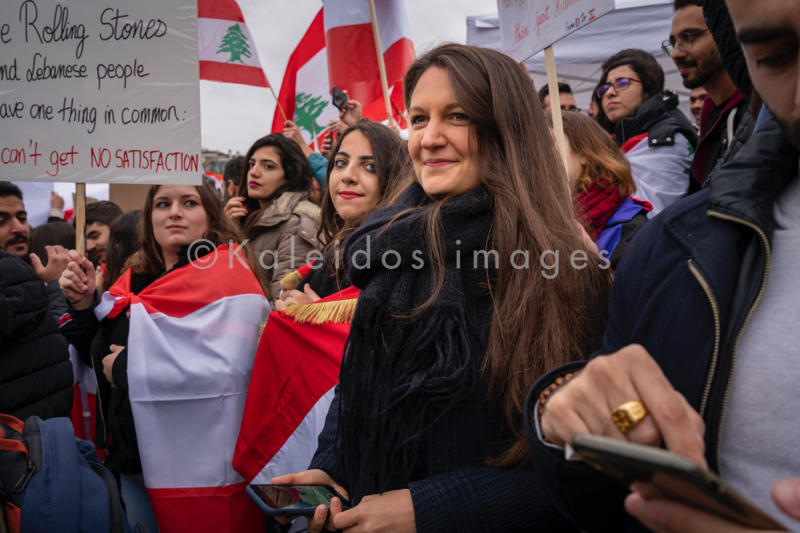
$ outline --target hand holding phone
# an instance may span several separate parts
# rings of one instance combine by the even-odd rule
[[[760,509],[723,482],[720,478],[691,460],[666,450],[594,435],[578,434],[574,438],[571,446],[587,464],[627,487],[634,483],[648,483],[664,498],[685,504],[744,526],[763,530],[786,531],[783,527]]]
[[[333,105],[339,109],[340,111],[344,111],[346,109],[348,101],[348,95],[336,86],[333,86],[331,90],[332,100]]]
[[[342,509],[346,510],[351,507],[350,503],[330,485],[256,484],[247,486],[246,492],[252,498],[265,514],[272,516],[312,516],[319,505],[323,505],[330,508],[332,498],[340,498]]]

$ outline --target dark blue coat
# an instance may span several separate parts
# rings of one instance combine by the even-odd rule
[[[757,131],[735,159],[720,170],[709,188],[670,206],[641,229],[629,246],[617,269],[609,307],[610,320],[600,353],[609,354],[635,342],[644,346],[658,363],[671,383],[703,417],[706,425],[706,457],[710,468],[719,472],[719,441],[727,394],[730,388],[738,339],[759,302],[768,279],[771,241],[774,227],[773,205],[782,188],[798,175],[798,153],[773,119]],[[570,363],[543,376],[530,391],[526,408],[526,426],[535,470],[557,508],[587,531],[639,531],[643,528],[624,512],[623,500],[628,491],[581,463],[564,461],[563,453],[546,446],[537,438],[533,418],[538,394],[557,377],[580,367],[585,363]]]

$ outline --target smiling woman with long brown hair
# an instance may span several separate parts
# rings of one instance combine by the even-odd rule
[[[366,531],[564,531],[572,528],[549,504],[530,467],[523,421],[525,394],[537,377],[560,363],[582,358],[600,343],[611,276],[574,221],[564,172],[532,82],[516,62],[497,51],[448,43],[429,52],[412,63],[404,81],[406,105],[410,114],[409,150],[417,178],[396,195],[394,204],[377,211],[347,239],[344,256],[351,282],[361,290],[340,374],[340,383],[311,470],[275,480],[284,483],[336,483],[356,507],[345,512],[334,500],[327,528],[345,530],[356,525]],[[324,506],[309,521],[309,531],[319,531],[327,518]]]

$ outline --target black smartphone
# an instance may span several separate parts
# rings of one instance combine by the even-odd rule
[[[319,505],[330,507],[331,500],[335,497],[339,498],[342,504],[342,509],[347,509],[351,507],[350,503],[332,487],[327,485],[287,485],[253,484],[246,487],[246,492],[267,515],[274,516],[298,516],[303,515],[308,516],[313,515]]]
[[[331,92],[333,105],[342,111],[346,108],[348,102],[348,98],[346,94],[336,86],[333,86]]]
[[[666,450],[594,435],[580,434],[574,437],[572,447],[586,463],[627,487],[634,482],[652,483],[665,497],[708,512],[745,526],[757,529],[787,531],[783,527],[712,473],[686,458]]]

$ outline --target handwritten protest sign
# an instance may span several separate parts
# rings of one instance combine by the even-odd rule
[[[501,46],[504,53],[521,62],[591,22],[614,10],[615,0],[497,0],[501,34]]]
[[[199,184],[201,179],[199,82],[196,2],[189,0],[13,0],[1,0],[0,5],[0,180],[103,183],[154,183]]]

